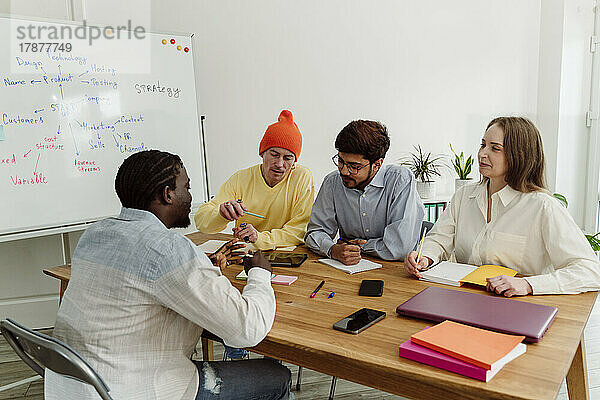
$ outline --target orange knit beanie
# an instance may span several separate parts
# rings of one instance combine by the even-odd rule
[[[298,161],[302,146],[302,136],[296,124],[294,123],[292,113],[288,110],[283,110],[280,114],[277,122],[269,126],[268,126],[259,146],[259,155],[270,148],[277,147],[286,149],[293,153]]]

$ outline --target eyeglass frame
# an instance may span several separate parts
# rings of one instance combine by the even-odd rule
[[[365,167],[372,164],[373,163],[369,161],[369,162],[359,167],[352,166],[350,165],[337,154],[332,157],[332,161],[339,171],[341,171],[344,167],[345,166],[348,171],[349,175],[354,175],[358,174],[359,171]],[[340,160],[342,164],[341,168],[340,166]],[[338,161],[335,160],[337,159]]]

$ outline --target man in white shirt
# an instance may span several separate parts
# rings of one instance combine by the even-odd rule
[[[71,346],[84,357],[107,383],[114,399],[238,399],[242,398],[287,399],[289,395],[290,371],[271,359],[258,359],[235,362],[192,362],[190,358],[204,328],[219,336],[230,346],[249,347],[258,344],[272,327],[275,314],[275,298],[270,284],[271,268],[267,260],[259,253],[243,262],[249,279],[242,293],[234,288],[218,267],[187,238],[168,228],[188,226],[191,204],[190,181],[179,157],[169,153],[152,150],[134,154],[125,160],[117,173],[115,188],[123,206],[119,217],[106,219],[91,226],[80,239],[73,258],[71,278],[58,313],[54,335]],[[97,398],[92,387],[47,371],[45,387],[46,399],[80,399]],[[214,261],[223,266],[226,257],[217,253]]]

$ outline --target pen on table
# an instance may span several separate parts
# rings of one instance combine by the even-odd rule
[[[416,265],[417,263],[417,268],[420,261],[421,253],[424,240],[425,234],[426,234],[426,230],[424,228],[423,234],[421,239],[418,253],[417,258]]]
[[[335,292],[332,292],[328,295],[328,299],[333,297],[335,294]]]
[[[314,298],[319,290],[321,289],[325,282],[324,279],[316,288],[312,293],[310,296],[310,298]]]

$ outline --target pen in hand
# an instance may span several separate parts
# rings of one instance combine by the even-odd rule
[[[324,279],[316,288],[312,293],[310,296],[310,298],[314,298],[319,290],[321,289],[325,282]]]
[[[416,261],[417,267],[418,270],[419,268],[419,264],[421,256],[422,249],[425,235],[426,235],[426,231],[424,228],[423,234],[421,239],[418,253]]]

